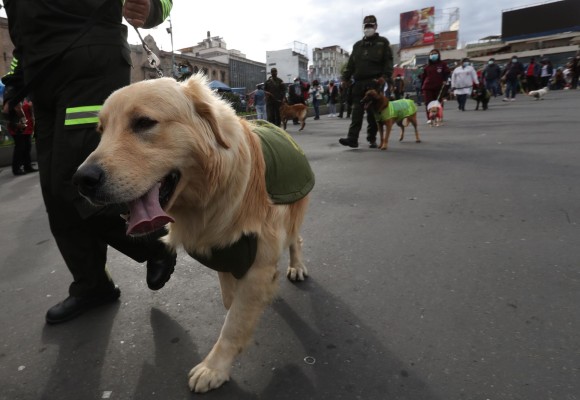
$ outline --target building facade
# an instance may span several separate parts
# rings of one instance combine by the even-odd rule
[[[0,44],[2,47],[2,57],[0,57],[0,76],[2,76],[9,71],[12,59],[12,55],[14,47],[11,41],[8,29],[8,23],[6,18],[0,18]]]
[[[159,59],[159,66],[165,77],[173,77],[179,80],[183,80],[192,74],[202,72],[207,76],[209,81],[218,80],[226,83],[229,82],[229,64],[211,59],[196,57],[190,54],[176,53],[161,51],[158,48],[155,41],[151,35],[148,35],[143,39],[152,52],[156,54]],[[154,79],[158,77],[156,69],[149,64],[147,54],[142,45],[130,45],[133,68],[131,71],[131,83],[149,79]]]
[[[278,70],[278,77],[287,83],[291,83],[296,77],[300,77],[303,80],[308,80],[308,63],[309,61],[305,54],[300,53],[292,49],[282,49],[284,50],[268,51],[266,53],[266,58],[267,72],[269,73],[273,67]]]
[[[340,80],[342,67],[348,62],[350,54],[339,46],[335,45],[321,48],[314,48],[312,56],[312,66],[309,72],[309,81],[316,79],[321,82],[326,82],[331,80],[336,81]]]
[[[228,75],[223,79],[216,78],[232,88],[245,88],[246,93],[254,90],[258,83],[264,82],[266,75],[266,65],[267,64],[247,59],[246,55],[235,49],[228,50],[226,42],[219,36],[211,36],[209,30],[205,39],[194,46],[186,48],[180,49],[181,55],[218,62],[221,64],[228,64]]]

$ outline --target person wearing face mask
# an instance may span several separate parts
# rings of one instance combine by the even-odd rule
[[[495,97],[500,93],[499,80],[501,76],[501,68],[495,63],[495,59],[491,58],[485,68],[482,75],[484,80],[486,89]]]
[[[442,107],[444,103],[440,100],[446,95],[447,82],[451,74],[451,72],[447,64],[441,60],[441,55],[438,49],[432,49],[429,54],[428,63],[424,68],[421,78],[423,82],[422,91],[423,89],[423,98],[426,108],[427,122],[432,124],[429,111],[427,107],[431,102],[436,100],[440,102]]]
[[[505,93],[505,97],[502,101],[515,101],[516,94],[519,87],[519,81],[521,77],[524,73],[524,67],[522,63],[518,61],[517,56],[513,56],[510,62],[506,65],[504,74],[502,78],[505,82],[506,86]]]
[[[467,58],[464,58],[460,66],[456,67],[453,72],[451,80],[451,86],[457,100],[459,110],[464,111],[467,98],[471,93],[474,84],[479,86],[479,81],[475,70]]]
[[[346,138],[339,138],[340,145],[354,148],[358,147],[358,138],[362,126],[365,111],[360,102],[367,90],[374,89],[382,93],[385,82],[392,84],[393,62],[392,53],[388,39],[379,35],[376,31],[378,25],[375,16],[370,15],[363,18],[363,26],[364,38],[354,44],[353,48],[342,77],[342,85],[350,85],[351,78],[355,78],[352,87],[352,103],[351,122]],[[373,113],[367,113],[367,140],[372,148],[377,148],[376,137],[378,128]]]

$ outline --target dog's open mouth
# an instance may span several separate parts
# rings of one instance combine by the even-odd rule
[[[147,234],[153,232],[174,221],[164,210],[171,198],[180,179],[180,173],[177,171],[173,171],[141,197],[130,202],[129,205],[130,212],[127,222],[127,235],[138,236]]]

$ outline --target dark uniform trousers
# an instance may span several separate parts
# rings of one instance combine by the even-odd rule
[[[273,100],[269,100],[267,103],[267,121],[279,127],[281,126],[281,116],[280,111],[281,101]]]
[[[382,90],[374,79],[370,79],[366,80],[355,81],[352,87],[352,99],[351,122],[347,136],[351,139],[357,141],[363,123],[365,111],[361,102],[367,90],[374,89],[380,91],[382,94]],[[375,143],[378,127],[373,112],[367,112],[367,141],[370,143]]]
[[[51,230],[60,251],[74,279],[69,289],[70,296],[89,295],[110,289],[113,285],[105,266],[108,244],[138,262],[143,262],[160,252],[164,246],[157,238],[163,235],[165,231],[139,240],[125,235],[125,221],[120,217],[121,207],[96,207],[89,204],[70,182],[77,168],[99,143],[99,136],[95,123],[65,126],[66,108],[99,105],[115,90],[130,83],[130,56],[128,50],[120,46],[92,45],[69,50],[62,58],[57,66],[51,69],[33,89],[36,121],[36,145],[41,187]]]

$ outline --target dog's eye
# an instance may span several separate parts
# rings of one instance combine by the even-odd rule
[[[131,125],[133,131],[138,132],[142,132],[147,130],[155,126],[158,122],[158,121],[151,119],[147,117],[138,117],[133,120],[132,125],[132,127]]]

